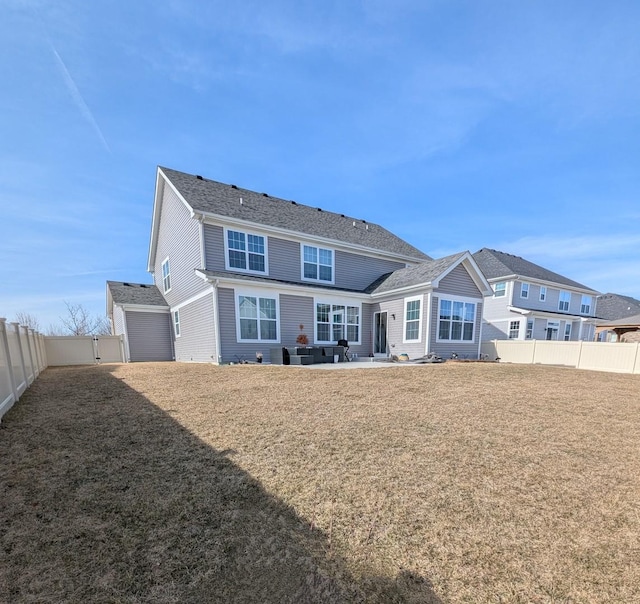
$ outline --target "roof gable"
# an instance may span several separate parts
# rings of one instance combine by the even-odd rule
[[[592,289],[586,286],[515,255],[487,248],[483,248],[474,254],[473,257],[487,279],[495,279],[513,277],[527,278],[554,283],[568,287],[596,292]]]
[[[415,261],[430,260],[429,256],[377,224],[274,197],[170,169],[159,166],[160,171],[195,213],[214,215],[285,230],[385,253]]]

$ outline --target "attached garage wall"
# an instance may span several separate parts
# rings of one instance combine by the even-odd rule
[[[171,326],[169,313],[125,311],[129,349],[130,361],[163,361],[174,360]]]

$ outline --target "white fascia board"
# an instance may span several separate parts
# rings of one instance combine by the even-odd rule
[[[241,227],[248,230],[257,230],[268,234],[281,235],[286,239],[296,241],[301,243],[308,242],[348,252],[358,251],[372,257],[414,264],[425,262],[425,259],[412,257],[383,251],[368,247],[304,233],[254,222],[231,218],[227,216],[204,212],[196,212],[195,215],[200,217],[204,223],[219,226]]]
[[[373,293],[369,295],[372,300],[381,301],[381,298],[389,297],[390,298],[395,298],[400,295],[404,297],[408,294],[414,293],[417,295],[420,293],[428,293],[432,291],[434,286],[433,286],[432,282],[425,282],[423,283],[404,287],[377,293]]]
[[[509,305],[508,304],[507,309],[507,310],[523,315],[528,315],[532,313],[533,311],[527,309],[523,309]]]
[[[596,317],[586,317],[583,315],[575,315],[551,311],[535,309],[531,310],[518,308],[513,306],[508,306],[507,309],[513,312],[524,315],[531,315],[532,317],[549,318],[556,320],[570,320],[575,321],[584,319],[585,320],[594,320]]]
[[[492,278],[487,281],[490,283],[505,281],[517,281],[519,280],[533,284],[545,286],[549,288],[572,292],[573,293],[582,293],[595,296],[600,295],[600,292],[587,288],[581,288],[560,283],[521,275],[513,274],[512,275],[504,276],[497,278]]]
[[[169,306],[144,305],[136,304],[117,304],[117,306],[121,307],[123,311],[142,312],[168,313],[170,309]]]
[[[366,302],[370,300],[370,295],[357,292],[346,292],[342,290],[333,290],[321,288],[316,288],[312,286],[299,286],[295,284],[287,284],[263,282],[258,280],[252,281],[245,279],[234,279],[233,276],[209,276],[196,269],[196,275],[200,276],[203,280],[207,281],[217,286],[229,285],[248,288],[266,289],[289,294],[312,297],[317,296],[344,297]]]

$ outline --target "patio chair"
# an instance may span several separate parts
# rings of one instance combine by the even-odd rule
[[[337,345],[343,347],[344,349],[344,358],[346,362],[350,361],[350,359],[348,355],[349,347],[348,341],[345,339],[342,339],[338,340]]]

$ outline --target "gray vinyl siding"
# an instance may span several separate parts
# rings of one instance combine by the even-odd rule
[[[167,361],[173,359],[171,319],[169,313],[125,311],[128,341],[129,360],[133,362],[140,361]]]
[[[423,295],[421,308],[422,318],[422,330],[420,336],[420,342],[404,343],[404,327],[405,305],[404,297],[402,298],[380,302],[376,311],[387,312],[387,338],[389,349],[389,353],[396,356],[404,353],[408,354],[410,358],[418,358],[425,354],[426,343],[425,339],[426,331],[426,296]]]
[[[209,287],[203,280],[195,275],[195,269],[202,268],[200,245],[200,223],[191,217],[189,211],[169,186],[165,186],[163,199],[154,269],[154,282],[164,296],[170,306],[174,306]],[[171,288],[168,292],[164,292],[162,275],[162,264],[168,256],[169,260],[171,281]]]
[[[176,361],[218,363],[218,353],[216,347],[216,337],[214,319],[213,292],[179,309],[180,327],[180,336],[175,339]]]
[[[479,342],[478,340],[482,318],[482,302],[476,302],[476,313],[473,338],[472,342],[464,342],[454,341],[438,342],[437,340],[439,317],[439,297],[437,294],[432,296],[432,303],[431,342],[430,351],[435,353],[443,358],[450,359],[454,351],[460,358],[477,359],[479,351]],[[482,325],[482,338],[486,340],[485,333],[486,325]]]
[[[362,303],[361,330],[361,345],[350,347],[350,352],[358,354],[359,357],[367,357],[373,350],[373,308],[379,306],[377,305]]]
[[[382,275],[386,274],[405,267],[405,263],[403,263],[365,256],[359,254],[340,251],[336,251],[335,256],[335,286],[356,290],[363,290]]]
[[[460,264],[441,280],[436,292],[471,298],[483,298],[482,294],[464,266]]]
[[[405,263],[366,256],[360,254],[341,251],[335,251],[335,286],[355,290],[363,290],[374,281],[382,275],[404,267]],[[267,249],[269,269],[268,277],[294,282],[302,282],[301,243],[297,241],[284,239],[270,236],[267,240]],[[225,270],[224,232],[221,226],[205,224],[203,228],[206,268],[210,270]]]

